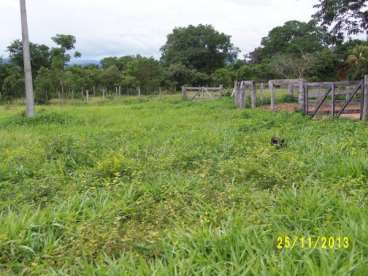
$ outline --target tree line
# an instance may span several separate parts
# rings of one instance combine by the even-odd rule
[[[359,79],[368,72],[368,41],[360,39],[348,39],[346,35],[362,33],[367,31],[368,14],[364,11],[367,1],[321,0],[317,6],[318,11],[309,22],[291,21],[272,29],[262,40],[260,46],[244,56],[239,56],[240,51],[231,41],[231,37],[214,29],[212,25],[201,25],[176,28],[168,35],[165,45],[161,47],[161,58],[158,60],[141,56],[107,57],[101,60],[99,65],[70,65],[71,58],[81,58],[81,53],[75,50],[76,38],[72,35],[58,34],[50,39],[56,44],[51,48],[42,44],[30,43],[30,49],[32,58],[31,62],[35,91],[35,98],[38,103],[46,103],[53,98],[69,98],[84,97],[87,93],[98,95],[120,94],[129,91],[136,93],[150,93],[164,89],[174,91],[179,89],[182,85],[205,86],[214,86],[223,85],[227,87],[233,86],[234,81],[239,79],[263,81],[279,78],[302,78],[313,81]],[[22,41],[16,40],[6,47],[10,57],[6,60],[0,58],[0,92],[2,102],[24,97],[23,56]]]

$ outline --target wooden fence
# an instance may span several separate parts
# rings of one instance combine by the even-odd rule
[[[193,87],[183,86],[182,89],[182,93],[183,99],[187,99],[192,100],[199,99],[212,99],[222,97],[225,91],[223,86],[215,87]]]
[[[297,109],[301,111],[305,114],[314,117],[318,115],[330,115],[337,118],[345,114],[359,114],[360,119],[364,120],[368,120],[368,75],[365,75],[364,80],[356,81],[320,82],[307,82],[302,79],[292,79],[270,80],[268,83],[270,94],[270,107],[272,111],[277,111],[276,94],[276,88],[284,87],[288,89],[288,95],[293,96],[295,87],[298,91],[297,98],[298,105]],[[256,109],[257,103],[257,86],[254,80],[246,81],[236,81],[234,87],[233,94],[235,106],[239,108],[246,108],[247,104],[247,98],[251,97],[251,107]],[[264,83],[260,84],[263,98]]]

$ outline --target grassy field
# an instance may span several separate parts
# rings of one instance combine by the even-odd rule
[[[312,121],[297,113],[273,113],[261,110],[236,110],[229,98],[205,102],[183,102],[177,95],[163,98],[124,98],[114,102],[59,106],[39,107],[37,117],[31,120],[23,119],[20,106],[0,107],[0,274],[51,275],[300,275],[368,275],[368,214],[367,210],[368,150],[368,129],[366,123],[343,120],[328,120]],[[348,248],[328,249],[319,244],[314,248],[297,244],[291,249],[279,249],[278,237],[286,235],[292,237],[349,237]],[[270,144],[273,135],[285,139],[286,145],[280,149]]]

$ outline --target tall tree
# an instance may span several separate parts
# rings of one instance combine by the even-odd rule
[[[191,25],[183,28],[175,28],[173,32],[168,35],[166,44],[161,49],[163,63],[168,66],[174,64],[182,64],[191,69],[195,69],[203,73],[211,74],[216,70],[223,67],[227,63],[232,61],[236,58],[238,51],[232,44],[229,36],[223,33],[218,32],[210,25],[201,25],[195,26]]]
[[[297,56],[314,53],[321,50],[329,45],[330,41],[330,37],[324,29],[316,26],[314,20],[307,23],[298,21],[288,21],[283,26],[279,26],[272,29],[267,36],[262,39],[261,46],[250,54],[251,63],[258,63],[270,59],[275,55],[293,55]]]
[[[41,44],[41,45],[30,42],[30,46],[31,62],[33,77],[35,79],[39,70],[43,67],[50,67],[50,56],[49,47],[45,45]],[[9,54],[10,62],[20,68],[24,68],[23,57],[23,43],[19,40],[14,40],[7,48]]]
[[[365,32],[368,36],[368,19],[367,0],[319,0],[319,3],[315,6],[318,10],[314,16],[314,17],[322,26],[331,27],[331,33],[336,37],[341,39],[346,32],[350,35]]]
[[[21,17],[22,33],[23,48],[24,68],[25,79],[26,99],[26,113],[27,117],[33,117],[35,112],[34,109],[34,96],[33,91],[32,72],[31,65],[30,48],[29,43],[28,26],[25,0],[20,0]]]

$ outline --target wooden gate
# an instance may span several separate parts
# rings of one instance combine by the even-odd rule
[[[304,113],[314,118],[314,117],[322,115],[329,115],[335,118],[348,115],[352,117],[356,116],[361,119],[363,119],[364,113],[364,80],[360,81],[351,81],[329,82],[309,83],[305,83],[304,94],[305,98],[304,103]]]
[[[199,99],[213,99],[222,97],[224,93],[224,88],[223,86],[217,87],[191,87],[183,86],[182,89],[182,95],[184,99],[188,99],[192,100]]]

